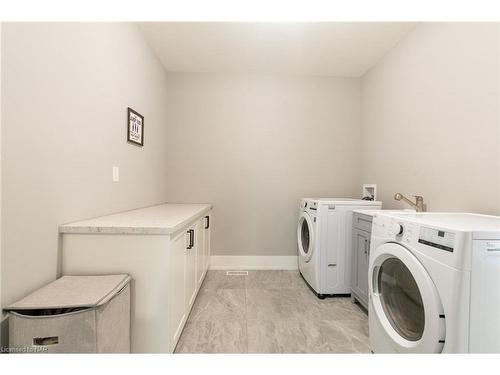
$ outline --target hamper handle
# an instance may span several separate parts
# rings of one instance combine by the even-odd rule
[[[59,337],[57,336],[52,336],[48,337],[37,337],[33,338],[33,345],[36,346],[44,346],[55,345],[59,343]]]

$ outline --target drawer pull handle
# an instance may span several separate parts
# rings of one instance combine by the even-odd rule
[[[192,249],[194,245],[194,231],[193,229],[189,229],[187,232],[189,235],[189,243],[187,247],[187,249]]]
[[[33,345],[36,346],[44,346],[57,345],[59,342],[59,337],[57,336],[53,336],[49,337],[37,337],[33,338]]]

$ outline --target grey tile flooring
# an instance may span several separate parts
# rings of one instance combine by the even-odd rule
[[[227,276],[225,271],[208,271],[203,282],[201,289],[210,289],[208,290],[217,289],[246,289],[246,276],[232,275],[234,276]]]
[[[246,320],[218,320],[191,322],[187,322],[176,348],[176,353],[245,353],[248,351],[247,346],[247,333]]]
[[[316,298],[312,292],[301,289],[249,289],[246,292],[246,305],[247,319],[288,319],[311,320],[318,320],[321,318],[320,309],[314,298]]]
[[[246,320],[245,290],[231,289],[219,289],[213,290],[207,289],[200,291],[196,299],[189,317],[190,322],[205,321]]]
[[[248,276],[227,276],[225,271],[208,271],[176,348],[176,353],[369,353],[368,324],[366,312],[358,305],[351,302],[350,298],[328,298],[324,300],[318,299],[305,283],[297,271],[249,271]]]

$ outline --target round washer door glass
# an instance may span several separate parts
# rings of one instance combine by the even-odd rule
[[[314,248],[314,235],[313,222],[310,216],[305,212],[303,212],[300,217],[298,224],[297,231],[297,238],[299,251],[299,255],[304,262],[309,262],[313,254]]]
[[[422,297],[417,284],[414,278],[409,270],[402,261],[394,257],[390,257],[382,263],[378,277],[378,288],[382,307],[392,327],[405,339],[411,341],[416,341],[420,340],[424,332],[425,320],[425,316]]]
[[[300,236],[301,245],[302,249],[305,254],[308,254],[310,246],[310,232],[309,225],[307,221],[308,220],[302,220],[302,222],[300,230],[301,235]]]

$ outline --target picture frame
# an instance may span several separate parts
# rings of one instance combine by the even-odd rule
[[[143,147],[144,143],[144,117],[136,111],[129,107],[127,107],[127,142]]]

